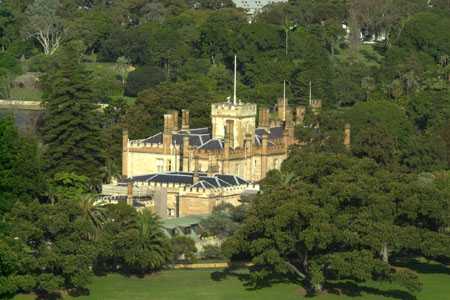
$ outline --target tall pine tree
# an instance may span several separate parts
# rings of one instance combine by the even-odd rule
[[[60,51],[43,80],[45,110],[42,129],[42,138],[46,146],[47,170],[51,175],[64,171],[86,176],[90,179],[93,189],[99,187],[105,174],[105,160],[103,136],[101,126],[101,119],[91,85],[92,77],[80,62],[80,53],[70,46]]]

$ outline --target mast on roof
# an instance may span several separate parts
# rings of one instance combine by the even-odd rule
[[[312,83],[313,82],[309,81],[309,105],[313,104],[312,103]]]
[[[234,89],[233,104],[236,105],[237,105],[237,57],[235,54],[234,59]]]

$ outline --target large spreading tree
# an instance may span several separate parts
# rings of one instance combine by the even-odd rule
[[[332,284],[334,280],[353,280],[358,283],[373,280],[398,282],[413,292],[421,288],[417,275],[405,269],[397,268],[392,264],[412,254],[433,258],[450,256],[448,228],[450,215],[449,188],[443,184],[449,180],[433,176],[427,181],[416,176],[382,169],[375,161],[365,158],[355,158],[345,154],[330,154],[296,150],[284,164],[281,172],[275,170],[269,174],[262,186],[262,191],[250,208],[241,228],[226,243],[227,253],[236,258],[249,257],[254,265],[251,269],[251,279],[257,284],[264,283],[275,275],[287,276],[292,273],[311,290],[316,292]]]
[[[100,118],[98,109],[91,86],[91,76],[81,63],[79,54],[74,48],[66,47],[59,55],[44,78],[44,104],[45,110],[42,137],[46,147],[46,165],[50,176],[59,172],[72,172],[90,178],[93,189],[101,183],[105,172],[105,159]]]

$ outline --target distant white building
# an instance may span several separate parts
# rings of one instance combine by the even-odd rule
[[[233,0],[233,2],[237,8],[242,8],[246,10],[247,10],[250,15],[254,15],[258,12],[265,6],[273,3],[288,2],[287,0]]]

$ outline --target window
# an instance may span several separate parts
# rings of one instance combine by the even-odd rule
[[[170,160],[167,161],[168,170],[169,172],[172,171],[172,161]]]
[[[156,168],[157,172],[162,173],[160,172],[164,172],[164,160],[162,159],[156,159]]]

